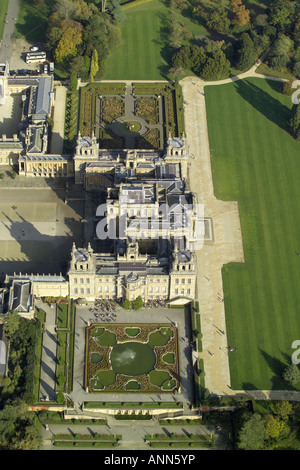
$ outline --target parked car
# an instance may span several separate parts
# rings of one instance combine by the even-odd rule
[[[33,52],[34,52],[38,51],[38,47],[36,46],[32,46],[31,48],[30,46],[30,51]]]

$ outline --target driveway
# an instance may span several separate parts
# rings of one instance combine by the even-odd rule
[[[16,20],[14,19],[18,17],[19,0],[9,0],[5,26],[3,36],[1,43],[0,52],[0,63],[9,63],[10,61],[11,54],[14,36]]]
[[[65,116],[66,99],[66,95],[67,89],[63,86],[55,86],[55,98],[54,113],[53,120],[54,122],[51,139],[51,153],[55,155],[63,155],[64,136]]]

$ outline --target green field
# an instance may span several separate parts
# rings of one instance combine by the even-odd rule
[[[41,6],[37,8],[32,2],[31,0],[20,0],[17,23],[16,24],[15,36],[17,39],[21,38],[25,38],[29,41],[37,41],[41,42],[45,41],[45,34],[46,34],[48,18],[52,11],[53,6],[57,0],[48,0]]]
[[[300,146],[287,132],[286,125],[292,103],[290,98],[281,94],[281,83],[252,78],[227,85],[206,87],[209,136],[212,156],[212,168],[216,197],[225,200],[238,200],[240,213],[245,257],[245,264],[230,264],[223,267],[226,319],[229,345],[238,349],[230,354],[232,389],[285,389],[286,385],[281,378],[282,369],[291,362],[292,342],[300,338],[300,324],[298,319],[300,302],[300,259],[296,253],[300,252],[300,214],[299,210],[300,190],[299,178],[300,170]]]
[[[171,52],[169,45],[169,31],[170,25],[168,8],[165,3],[160,0],[153,0],[143,5],[130,8],[124,10],[126,17],[120,26],[122,43],[118,48],[111,53],[106,63],[103,79],[112,80],[160,80],[165,79],[169,68],[169,61]],[[193,22],[188,18],[178,14],[179,19],[192,34],[203,34],[206,29],[202,26]]]

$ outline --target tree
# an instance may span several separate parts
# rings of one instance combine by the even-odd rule
[[[288,383],[292,385],[293,385],[297,384],[300,380],[300,373],[299,369],[296,364],[290,364],[283,372],[283,379]],[[300,125],[300,107],[298,106],[293,106],[292,111],[292,115],[290,123],[291,128],[295,136],[297,136],[297,131],[299,131]]]
[[[298,78],[300,78],[300,61],[298,63],[297,61],[294,65],[293,70],[294,75]]]
[[[238,62],[236,67],[240,70],[248,70],[254,63],[256,59],[257,55],[257,51],[255,48],[254,42],[253,42],[248,33],[243,33],[241,36],[240,47],[238,53],[239,57]]]
[[[65,402],[65,398],[63,392],[58,392],[56,399],[56,402],[59,404],[63,404]]]
[[[134,300],[133,305],[134,310],[138,310],[143,307],[144,304],[142,299],[141,296],[139,296]]]
[[[230,20],[228,17],[227,11],[223,5],[220,5],[217,11],[216,9],[209,13],[206,23],[209,30],[217,31],[218,32],[222,33],[226,33],[229,31],[230,27]]]
[[[75,11],[74,14],[74,18],[80,21],[86,21],[90,18],[93,13],[91,8],[89,7],[88,3],[83,0],[74,0]]]
[[[231,0],[230,3],[229,7],[233,17],[232,18],[232,24],[235,24],[241,26],[245,26],[250,20],[250,11],[243,5],[241,0]]]
[[[70,22],[72,23],[66,23],[62,26],[65,26],[63,33],[59,42],[58,43],[54,53],[55,58],[58,64],[62,64],[69,60],[77,55],[77,48],[82,42],[82,34],[83,28],[81,24],[75,21]]]
[[[292,133],[296,139],[296,140],[300,140],[300,108],[299,104],[293,106],[291,111],[290,126]],[[295,383],[299,382],[300,378],[300,373],[298,368],[296,364],[292,364],[285,372],[285,376],[283,376],[288,378],[289,383],[295,384]]]
[[[73,69],[70,76],[70,87],[72,92],[75,92],[77,88],[78,81],[77,76],[77,74]]]
[[[94,78],[99,69],[98,60],[98,54],[96,49],[94,49],[92,55],[91,59],[90,72],[90,79],[93,83],[94,79]]]
[[[227,59],[223,51],[219,50],[212,54],[212,56],[208,58],[202,70],[201,75],[202,79],[217,79],[228,78],[230,71],[230,63]]]
[[[288,65],[290,61],[290,57],[286,54],[284,55],[274,56],[272,57],[270,62],[272,67],[273,68],[280,71]]]
[[[283,401],[278,401],[275,405],[274,413],[279,416],[282,420],[287,421],[290,416],[294,413],[293,406],[291,403],[285,400],[281,400]]]
[[[13,311],[8,314],[5,320],[5,323],[3,328],[4,332],[9,339],[13,337],[15,333],[19,328],[21,319],[20,315],[15,311]]]
[[[290,2],[290,0],[274,0],[270,8],[270,14],[269,16],[270,20],[270,24],[276,26],[280,30],[286,29],[286,27],[290,25],[294,17],[295,9],[294,2]]]
[[[128,299],[124,299],[122,303],[122,307],[127,310],[130,310],[131,308],[131,303]]]
[[[125,15],[123,10],[121,7],[119,0],[108,0],[107,5],[107,9],[110,13],[115,22],[118,23],[122,22],[125,18]]]
[[[294,93],[295,89],[292,86],[294,82],[294,80],[290,80],[283,83],[283,94],[288,95],[286,96],[290,96]]]
[[[61,0],[55,4],[55,10],[61,19],[69,19],[74,17],[76,11],[76,7],[75,3],[71,0]]]
[[[99,69],[102,67],[112,48],[117,47],[120,43],[120,31],[118,27],[112,24],[108,15],[104,15],[98,14],[99,15],[94,15],[89,19],[88,23],[85,27],[84,32],[84,41],[86,48],[86,54],[92,55],[93,50],[96,49],[98,54]]]
[[[172,58],[172,64],[175,69],[179,69],[192,70],[195,74],[200,75],[202,70],[202,68],[205,63],[207,59],[207,56],[203,47],[200,47],[196,45],[188,45],[187,46],[183,46],[180,50],[175,53]]]
[[[266,419],[265,426],[265,435],[266,439],[276,439],[279,437],[285,426],[283,420],[282,422],[279,418],[275,418],[273,415],[269,415]]]
[[[240,449],[249,450],[259,450],[263,448],[265,437],[265,424],[263,420],[261,415],[255,412],[254,415],[244,423],[239,433],[239,437],[238,446]]]
[[[42,443],[42,439],[40,429],[36,424],[35,417],[28,409],[28,405],[20,399],[15,400],[7,403],[0,412],[0,448],[10,450],[39,450]]]
[[[278,38],[274,43],[274,55],[278,56],[287,55],[292,51],[294,47],[294,43],[292,39],[291,40],[288,36],[281,34]]]

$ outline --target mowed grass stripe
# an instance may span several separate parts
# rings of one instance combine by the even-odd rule
[[[122,43],[118,48],[111,53],[107,60],[104,73],[104,79],[125,79],[148,80],[163,79],[161,72],[160,67],[165,64],[161,51],[164,46],[160,39],[163,16],[168,17],[168,8],[159,0],[154,0],[151,2],[125,11],[126,18],[120,26]]]
[[[295,213],[300,194],[297,176],[300,168],[298,144],[282,129],[291,103],[288,98],[279,93],[279,84],[257,79],[248,79],[242,83],[206,88],[209,132],[212,154],[212,164],[216,196],[222,199],[238,199],[246,261],[245,265],[231,264],[223,268],[226,316],[229,343],[233,341],[239,345],[237,355],[229,355],[233,388],[244,388],[246,383],[250,389],[286,388],[279,375],[291,354],[291,342],[300,336],[300,331],[297,320],[297,311],[299,303],[300,258],[294,253],[300,230],[300,216]],[[230,147],[231,156],[226,155]]]

